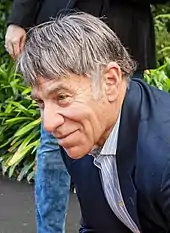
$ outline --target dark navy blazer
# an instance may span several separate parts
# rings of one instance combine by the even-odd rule
[[[141,232],[146,233],[166,233],[170,232],[170,94],[165,93],[149,86],[140,80],[135,80],[130,82],[130,87],[126,95],[123,105],[119,130],[118,145],[116,157],[117,161],[118,174],[122,193],[127,210],[132,218],[138,226]],[[81,233],[87,232],[100,233],[126,233],[131,232],[128,228],[119,221],[110,208],[105,198],[101,183],[100,174],[98,168],[94,166],[92,156],[88,155],[81,159],[77,160],[70,159],[63,151],[63,157],[69,172],[75,183],[82,213],[82,224]]]

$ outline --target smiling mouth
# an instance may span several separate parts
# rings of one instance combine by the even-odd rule
[[[76,132],[78,130],[76,130],[72,132],[63,136],[59,137],[56,138],[59,140],[61,140],[66,138]]]

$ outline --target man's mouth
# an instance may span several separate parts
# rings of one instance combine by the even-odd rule
[[[63,136],[59,136],[53,135],[59,140],[60,140],[64,139],[68,137],[77,131],[76,129],[75,131],[73,131],[69,133],[62,135]]]

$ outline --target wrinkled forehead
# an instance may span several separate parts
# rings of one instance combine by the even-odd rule
[[[46,96],[65,88],[68,88],[68,79],[67,81],[64,77],[61,81],[61,79],[47,79],[43,77],[39,76],[38,78],[37,76],[37,80],[36,84],[31,87],[32,91],[31,92],[32,97],[37,96],[44,95]]]
[[[46,97],[53,94],[62,91],[60,90],[65,91],[71,93],[76,92],[81,89],[86,89],[87,86],[91,86],[91,81],[88,77],[72,74],[72,75],[65,77],[61,78],[57,78],[57,77],[52,79],[48,79],[41,76],[38,76],[36,85],[33,85],[32,88],[32,97],[37,96],[42,96]]]

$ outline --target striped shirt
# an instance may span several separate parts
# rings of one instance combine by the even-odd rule
[[[118,176],[116,161],[116,154],[118,137],[118,133],[120,122],[120,115],[115,125],[110,134],[103,147],[99,152],[98,150],[98,155],[96,156],[95,152],[97,152],[96,148],[91,154],[95,157],[94,160],[94,165],[98,167],[100,169],[101,177],[104,193],[110,207],[114,213],[119,219],[121,221],[133,232],[135,233],[139,232],[139,230],[137,226],[129,214],[124,203],[120,187]]]

